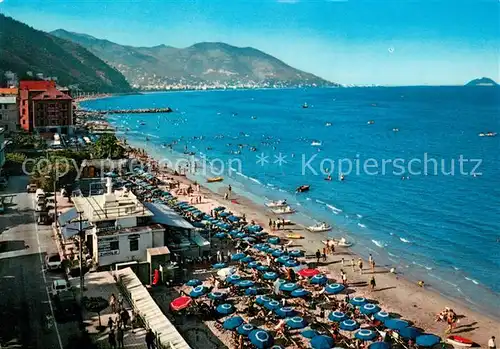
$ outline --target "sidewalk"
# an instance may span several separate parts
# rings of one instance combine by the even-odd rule
[[[119,291],[116,285],[113,277],[110,272],[106,272],[90,273],[85,276],[85,285],[86,289],[84,293],[85,297],[102,297],[108,301],[113,292],[117,298],[119,297]],[[108,341],[109,328],[102,332],[98,332],[99,319],[97,313],[90,313],[82,308],[82,314],[85,326],[87,330],[91,335],[95,343],[101,348],[105,349],[110,348]],[[146,349],[145,336],[146,330],[141,328],[131,329],[130,328],[125,331],[124,342],[125,349]],[[118,315],[111,312],[111,307],[107,307],[101,314],[101,322],[102,326],[106,326],[110,316],[114,321]],[[73,287],[78,290],[79,288],[79,278],[74,278],[70,280]],[[124,307],[131,313],[131,308],[124,298]]]

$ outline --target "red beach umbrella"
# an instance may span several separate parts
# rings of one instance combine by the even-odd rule
[[[191,304],[192,300],[192,298],[187,296],[182,296],[173,300],[170,304],[170,306],[173,311],[178,311],[182,310],[186,308]]]
[[[303,269],[298,272],[299,275],[303,277],[307,277],[309,278],[314,276],[320,273],[320,271],[316,269],[312,269],[308,268],[307,269]]]

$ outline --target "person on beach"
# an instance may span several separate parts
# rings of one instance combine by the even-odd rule
[[[326,261],[326,257],[328,253],[327,247],[324,247],[323,250],[323,260]]]
[[[317,250],[315,256],[316,254],[317,264],[319,264],[321,256],[321,253],[319,249]]]
[[[108,343],[109,341],[110,348],[116,349],[116,345],[117,346],[115,334],[113,330],[110,330],[108,337]]]
[[[111,307],[111,309],[113,313],[116,313],[116,297],[113,292],[113,294],[110,297],[109,304]]]
[[[232,188],[231,185],[228,185],[228,197],[230,197],[232,192]]]
[[[370,285],[370,291],[374,291],[375,287],[376,287],[376,283],[375,278],[376,277],[372,276],[369,283]]]
[[[345,263],[343,256],[341,260],[341,265],[344,266],[344,261]]]
[[[372,259],[370,264],[371,268],[371,272],[374,273],[375,271],[375,261]]]
[[[363,266],[363,262],[361,258],[359,258],[358,261],[358,266],[360,275],[362,275]]]
[[[272,229],[273,223],[272,219],[269,219],[269,228]]]
[[[495,336],[492,336],[488,341],[488,349],[496,349],[496,347]]]
[[[355,260],[353,259],[351,259],[351,263],[352,271],[355,272]]]
[[[330,240],[329,240],[328,244],[329,246],[328,245],[331,254],[334,254],[335,252],[335,244],[333,239],[332,239]]]
[[[343,270],[343,269],[340,270],[342,282],[344,286],[347,286],[347,275]]]
[[[370,265],[373,260],[373,258],[372,254],[369,254],[369,256],[368,261]]]

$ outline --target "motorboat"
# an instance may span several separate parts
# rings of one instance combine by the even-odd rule
[[[340,247],[350,247],[354,244],[350,242],[346,240],[346,239],[342,237],[338,242],[337,245]]]
[[[477,134],[481,137],[493,137],[497,135],[497,133],[495,132],[485,132],[487,133],[482,132],[482,133]]]
[[[219,176],[220,177],[212,177],[207,179],[207,181],[208,183],[221,182],[225,179],[224,178]]]
[[[366,123],[370,125],[374,124],[374,121],[372,120],[370,120]]]
[[[399,129],[397,128],[393,128],[393,132],[399,132]]]
[[[451,335],[446,338],[445,342],[452,345],[454,347],[471,347],[474,343],[473,341],[467,338],[461,337],[462,336]]]
[[[301,185],[303,186],[299,186],[296,190],[298,192],[306,192],[310,190],[310,186],[308,185]]]
[[[265,206],[271,208],[276,208],[280,207],[287,206],[287,204],[286,200],[280,200],[276,201],[273,201],[265,203]]]
[[[327,127],[331,126],[333,124],[330,122],[328,122],[324,125]]]
[[[322,144],[322,142],[318,141],[312,141],[311,144],[311,146],[321,146]]]
[[[307,107],[308,109],[308,104],[306,103],[305,102],[302,106],[302,108],[306,109]]]
[[[272,209],[271,211],[276,214],[292,214],[296,212],[296,211],[289,206],[287,205],[288,206],[284,206]]]
[[[307,227],[307,231],[308,230],[312,232],[324,232],[328,231],[332,229],[331,226],[323,222],[323,223],[316,224],[312,226]]]

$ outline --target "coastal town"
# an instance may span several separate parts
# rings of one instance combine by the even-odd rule
[[[106,112],[81,109],[79,103],[87,99],[111,97],[109,94],[82,95],[49,79],[21,80],[16,85],[0,89],[0,162],[2,187],[0,261],[3,318],[0,332],[1,348],[239,348],[362,348],[367,349],[456,347],[493,347],[498,321],[442,296],[424,283],[407,280],[392,265],[381,265],[371,256],[366,260],[355,254],[344,241],[329,238],[325,240],[279,213],[258,205],[225,185],[215,192],[188,177],[197,169],[165,168],[159,159],[117,137]],[[118,110],[108,113],[176,113],[171,109]],[[268,203],[274,207],[284,206],[279,203]]]

